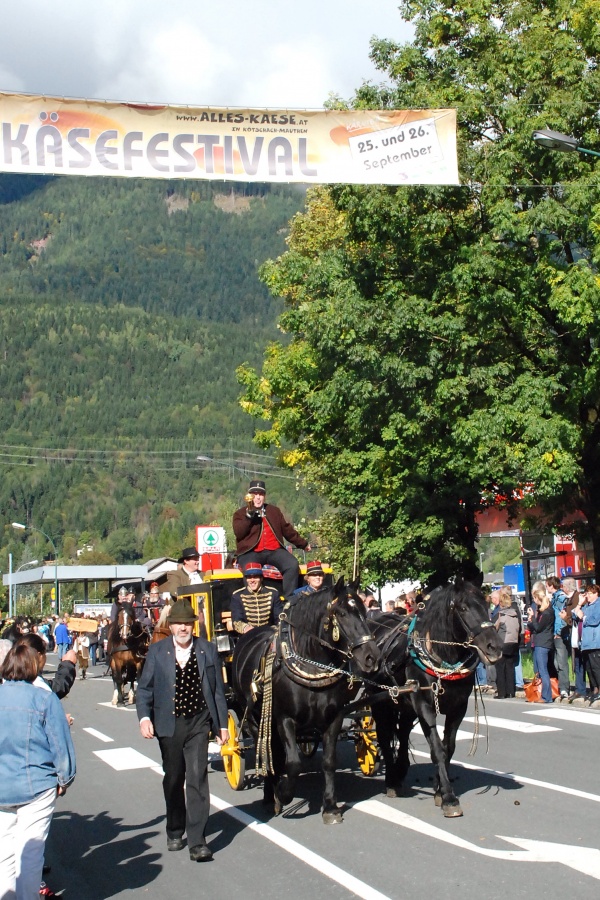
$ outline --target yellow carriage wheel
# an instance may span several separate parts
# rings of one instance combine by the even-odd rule
[[[360,718],[358,725],[358,734],[355,740],[356,753],[359,766],[364,775],[370,777],[374,776],[378,772],[380,753],[373,718],[371,715],[365,715]]]
[[[240,743],[241,736],[238,716],[231,708],[228,713],[227,729],[229,733],[229,737],[226,743],[221,746],[221,753],[225,770],[225,774],[230,786],[234,790],[242,790],[244,786],[245,772],[245,765],[244,750]]]

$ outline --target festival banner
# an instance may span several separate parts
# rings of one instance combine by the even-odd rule
[[[458,185],[455,109],[414,110],[339,110],[305,111],[186,107],[78,100],[0,92],[0,172],[164,178],[188,178],[235,181],[331,184]]]

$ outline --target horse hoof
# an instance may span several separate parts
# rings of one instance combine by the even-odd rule
[[[442,796],[439,792],[434,795],[434,802],[436,807],[441,808],[442,806]]]
[[[274,803],[274,816],[278,816],[282,813],[283,809],[283,805],[279,799],[280,798],[275,798]]]
[[[342,824],[343,820],[342,814],[338,811],[333,811],[331,812],[323,812],[322,816],[323,820],[323,824],[327,825],[338,824]]]
[[[463,812],[459,804],[454,805],[456,806],[447,805],[443,806],[443,814],[445,818],[463,817]]]
[[[387,787],[386,790],[385,794],[387,798],[396,799],[398,798],[398,794],[396,789],[392,787]]]
[[[118,701],[114,699],[111,701],[111,705],[113,706],[117,706],[118,705]]]

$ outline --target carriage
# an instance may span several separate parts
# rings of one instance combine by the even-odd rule
[[[240,570],[231,568],[204,573],[204,581],[200,584],[178,589],[178,597],[189,601],[197,615],[201,609],[204,615],[204,636],[216,645],[222,665],[222,673],[228,704],[228,722],[229,740],[222,746],[221,751],[225,774],[231,789],[238,791],[245,787],[246,756],[253,746],[253,741],[243,723],[243,711],[239,706],[233,691],[231,680],[231,664],[234,646],[238,636],[231,626],[231,599],[234,591],[243,586],[243,576]],[[379,755],[372,717],[368,708],[354,710],[345,722],[341,738],[354,741],[359,767],[366,776],[374,775],[378,769]],[[309,758],[315,754],[319,745],[320,735],[315,731],[299,735],[298,748],[304,757]],[[263,577],[265,585],[281,590],[281,574],[275,569],[266,565],[263,569]],[[325,575],[324,586],[330,586],[334,583],[331,566],[323,564]],[[299,586],[303,584],[307,565],[301,562]],[[194,632],[198,637],[201,626],[197,622]]]

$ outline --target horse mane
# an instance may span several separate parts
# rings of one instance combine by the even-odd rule
[[[318,639],[321,629],[321,623],[335,597],[334,589],[328,586],[308,595],[303,596],[291,606],[287,614],[291,626],[291,633],[294,649],[298,655],[311,659],[317,658],[315,654],[323,656],[323,648]]]

